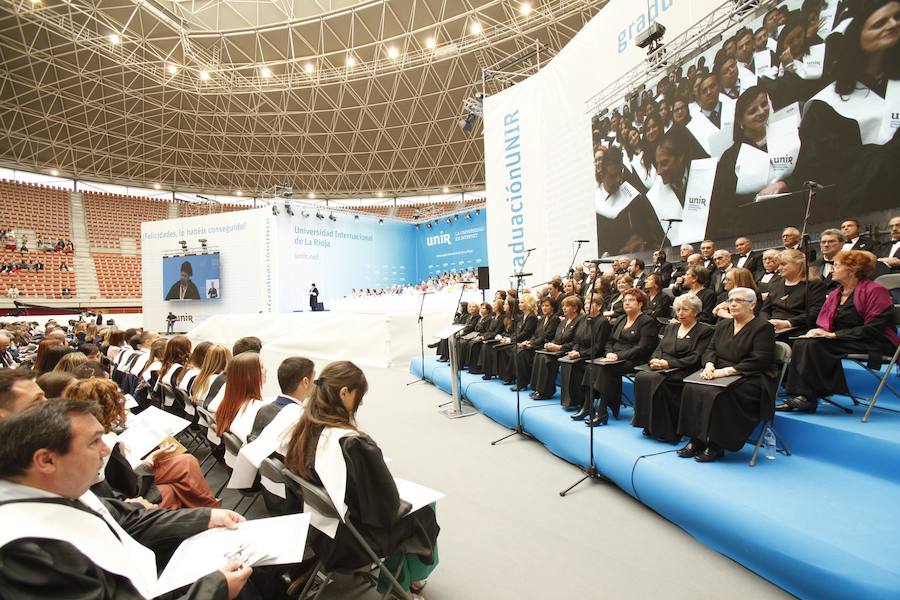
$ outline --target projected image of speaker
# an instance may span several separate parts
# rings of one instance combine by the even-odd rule
[[[490,290],[490,284],[489,267],[485,266],[481,266],[477,268],[478,284],[480,290]]]
[[[170,301],[201,300],[217,299],[222,297],[220,273],[220,252],[199,254],[188,254],[163,257],[163,289],[168,291],[163,300]]]

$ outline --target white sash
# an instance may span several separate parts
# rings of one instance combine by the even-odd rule
[[[684,222],[679,224],[678,232],[670,233],[669,238],[672,244],[679,244],[699,239],[704,239],[711,201],[711,196],[718,160],[714,158],[692,160],[690,174],[686,190],[683,216]]]
[[[650,169],[646,170],[642,162],[643,153],[638,153],[632,158],[631,163],[632,168],[636,175],[642,182],[647,189],[651,188],[657,176],[657,174],[654,166],[651,161]]]
[[[887,86],[886,98],[882,98],[867,87],[859,83],[851,94],[842,96],[836,93],[834,84],[827,87],[814,96],[812,100],[818,100],[826,103],[840,115],[857,122],[863,144],[887,144],[900,124],[900,80],[890,80]]]
[[[771,77],[772,73],[771,54],[769,50],[766,50],[754,53],[755,74],[759,77]]]
[[[349,435],[359,435],[354,430],[339,428],[325,428],[318,441],[314,465],[315,470],[342,520],[348,508],[344,501],[346,492],[347,472],[345,459],[340,444],[340,440]],[[313,510],[311,506],[306,506],[306,510],[311,514],[311,525],[334,540],[339,523],[337,519],[327,518]]]
[[[758,76],[742,64],[738,63],[738,72],[739,84],[741,92],[745,91],[750,87],[757,85],[758,81]]]
[[[621,211],[628,207],[633,199],[640,194],[630,183],[623,181],[617,191],[613,194],[609,195],[601,184],[598,188],[595,194],[595,211],[600,216],[611,220],[617,218]]]
[[[661,177],[657,177],[652,188],[648,191],[647,196],[655,212],[662,230],[666,230],[668,223],[661,220],[663,219],[681,219],[683,211],[682,206],[677,196],[670,186],[664,184]],[[669,240],[681,239],[680,232],[681,223],[673,223],[669,233]]]
[[[302,414],[303,407],[297,403],[292,403],[282,408],[254,441],[242,446],[237,456],[233,472],[227,487],[234,489],[245,489],[252,486],[261,463],[274,452],[284,447],[284,437],[288,436]],[[278,492],[269,489],[284,499],[285,495],[283,484],[274,484]]]
[[[767,153],[750,144],[742,143],[735,163],[735,175],[737,179],[736,194],[749,194],[758,192],[767,185],[769,170],[769,157]]]
[[[0,530],[0,547],[18,539],[31,538],[55,540],[69,543],[103,570],[129,579],[139,593],[146,598],[153,598],[153,589],[157,582],[155,553],[137,542],[119,525],[101,502],[92,492],[88,492],[78,500],[100,514],[94,515],[67,505],[41,502],[15,502],[0,506],[0,520],[4,525]]]

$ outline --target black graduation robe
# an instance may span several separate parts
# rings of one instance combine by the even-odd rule
[[[484,374],[483,354],[486,349],[497,343],[496,336],[508,336],[514,327],[515,319],[511,320],[509,325],[506,324],[506,320],[504,315],[496,315],[491,325],[484,334],[484,341],[472,344],[469,351],[468,365],[468,369],[471,374]]]
[[[584,318],[575,331],[574,341],[572,350],[579,352],[580,356],[575,362],[571,362],[565,357],[560,357],[560,403],[565,408],[574,408],[582,406],[587,395],[587,389],[583,382],[588,360],[605,356],[606,345],[612,330],[609,320],[599,314],[596,318]]]
[[[199,300],[200,296],[199,291],[193,281],[189,280],[186,289],[184,297],[185,300]],[[176,281],[171,287],[164,300],[180,300],[180,281]]]
[[[547,399],[553,396],[555,391],[555,382],[558,369],[558,357],[572,349],[574,345],[574,338],[576,329],[585,316],[580,314],[568,322],[564,319],[559,322],[552,343],[561,346],[559,353],[549,354],[535,353],[532,367],[531,386],[536,394],[542,399]]]
[[[516,344],[529,340],[534,336],[538,326],[538,316],[532,313],[517,325],[510,336],[511,343],[497,345],[491,348],[489,354],[491,358],[489,363],[485,360],[485,375],[498,375],[504,382],[512,380],[514,366],[512,362]]]
[[[655,319],[662,318],[668,318],[672,317],[672,307],[674,299],[668,295],[660,291],[652,300],[649,296],[643,312]]]
[[[633,426],[647,429],[653,438],[673,443],[678,441],[676,430],[684,377],[694,372],[701,367],[701,360],[714,331],[712,326],[697,322],[682,339],[678,337],[680,322],[666,326],[659,344],[650,358],[666,360],[673,371],[664,372],[660,371],[640,370],[637,374],[634,384],[634,414],[632,422]]]
[[[545,344],[551,342],[555,334],[560,319],[554,314],[547,316],[542,315],[539,319],[534,335],[528,340],[530,344],[530,348],[520,348],[515,356],[515,370],[516,386],[520,388],[526,388],[531,380],[534,359],[536,350],[542,349]],[[508,380],[505,372],[501,371],[500,375],[504,380]]]
[[[815,326],[815,321],[825,301],[825,284],[820,280],[800,281],[797,285],[787,286],[781,277],[769,285],[769,294],[762,307],[760,315],[764,320],[777,319],[790,321],[791,326],[801,328],[801,332],[792,332],[792,335],[797,335]],[[806,306],[807,286],[809,305]]]

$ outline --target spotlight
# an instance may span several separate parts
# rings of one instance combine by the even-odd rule
[[[271,69],[267,66],[263,66],[260,70],[260,75],[265,78],[267,78],[271,77],[272,73]]]
[[[520,6],[520,13],[524,16],[525,16],[529,15],[532,9],[531,3],[527,2],[522,2]]]
[[[479,21],[473,21],[470,25],[470,31],[472,35],[476,35],[482,32],[482,27]]]
[[[379,218],[379,225],[383,225],[384,221],[382,218]]]
[[[354,215],[354,221],[359,221],[359,215]]]
[[[59,174],[58,170],[54,169],[50,171],[50,174],[55,177],[59,175]]]
[[[154,183],[153,186],[154,189],[159,190],[160,188],[161,187],[159,183]]]
[[[351,67],[355,66],[355,59],[352,55],[348,55],[346,58],[346,66]]]
[[[108,36],[108,38],[111,44],[116,45],[120,43],[121,41],[121,37],[117,34],[113,33]]]
[[[209,71],[205,70],[200,70],[199,75],[200,80],[204,81],[208,81],[210,79],[210,75]]]
[[[387,49],[388,58],[392,59],[396,59],[399,55],[399,51],[396,47],[392,46]]]
[[[237,190],[236,193],[237,196],[242,196],[243,194],[244,193],[240,190]]]
[[[426,224],[426,228],[430,230],[434,226],[430,222]]]
[[[181,240],[177,243],[179,243],[182,249],[182,251],[187,252],[187,243],[185,240]]]
[[[304,68],[306,73],[308,74],[312,74],[315,70],[315,66],[311,63],[306,63],[306,64]]]
[[[293,217],[294,213],[290,204],[289,200],[285,199],[284,201],[284,205],[285,211],[289,216]]]
[[[323,220],[326,217],[318,210],[317,210],[315,215],[317,219]]]
[[[334,216],[333,212],[331,212],[328,217],[330,221],[336,222],[337,220],[338,219]]]
[[[445,186],[442,190],[445,194],[450,192],[449,187]]]
[[[466,116],[458,121],[458,125],[461,130],[465,132],[471,132],[474,127],[477,117],[474,113],[468,113]]]
[[[201,245],[202,250],[205,251],[207,250],[207,242],[208,240],[204,238],[198,240]]]
[[[278,205],[272,204],[271,207],[272,214],[277,217],[280,213],[277,206]]]
[[[302,209],[301,210],[301,216],[305,218],[307,218],[311,215],[308,212]]]
[[[466,213],[465,215],[465,219],[471,221],[472,219],[471,213]]]
[[[166,70],[168,74],[173,75],[177,74],[178,70],[178,67],[174,64],[171,64],[167,65]]]
[[[452,221],[449,217],[445,219],[446,224],[450,225],[451,223],[452,225]]]
[[[434,49],[436,46],[436,41],[434,37],[428,37],[425,43],[426,47],[430,49]]]

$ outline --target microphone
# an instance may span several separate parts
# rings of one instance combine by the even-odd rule
[[[603,264],[613,264],[617,262],[617,259],[606,259],[600,258],[602,259],[594,259],[583,261],[584,263]]]
[[[531,249],[526,249],[525,252],[529,253],[534,251],[535,250],[537,249],[535,248],[529,248]]]
[[[589,240],[574,240],[574,242],[579,243],[588,243],[591,241]]]
[[[822,189],[824,186],[813,181],[806,181],[805,183],[804,181],[804,186],[807,186],[811,188]]]
[[[460,283],[465,284],[474,284],[475,282],[476,281],[471,281],[465,280],[460,282]]]
[[[510,276],[512,277],[517,277],[515,278],[533,276],[533,273],[515,273]]]
[[[665,218],[660,220],[665,221],[672,223],[677,222],[683,222],[683,219]]]

